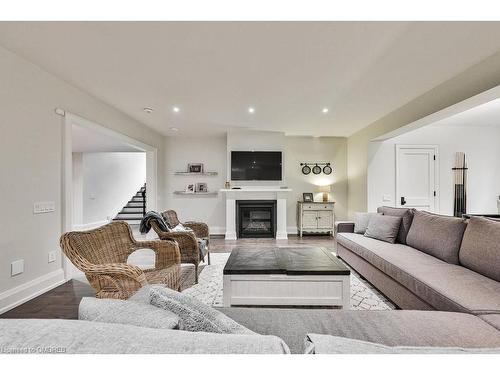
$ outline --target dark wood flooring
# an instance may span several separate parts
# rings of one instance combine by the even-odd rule
[[[86,283],[76,280],[72,280],[23,304],[1,315],[0,318],[33,319],[78,319],[78,307],[82,298],[87,296],[91,297],[94,296],[93,289]],[[305,236],[301,238],[296,236],[290,236],[288,240],[262,239],[242,239],[231,241],[225,241],[222,236],[214,236],[210,241],[210,251],[215,253],[218,252],[231,252],[234,247],[241,246],[270,247],[295,245],[320,246],[333,250],[335,247],[335,242],[333,238],[329,236]]]

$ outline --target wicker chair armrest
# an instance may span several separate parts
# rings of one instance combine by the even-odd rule
[[[87,274],[96,275],[110,275],[124,276],[129,277],[139,282],[144,279],[144,272],[137,266],[129,264],[123,263],[108,263],[104,264],[94,264],[83,271]]]
[[[207,224],[201,222],[197,222],[189,221],[185,223],[183,223],[184,226],[193,230],[197,238],[208,238],[209,236],[209,228]]]
[[[174,264],[181,264],[181,256],[178,243],[172,240],[158,240],[156,241],[137,241],[134,243],[133,250],[141,249],[146,248],[150,249],[154,251],[156,260],[155,263],[155,269],[162,269]]]

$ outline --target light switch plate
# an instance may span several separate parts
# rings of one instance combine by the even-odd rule
[[[33,208],[33,213],[35,214],[39,214],[53,212],[55,211],[55,202],[51,201],[46,201],[42,202],[35,202]]]
[[[51,263],[56,261],[56,252],[54,251],[50,251],[48,254],[48,263]]]
[[[384,194],[383,197],[383,202],[391,202],[392,200],[390,195],[388,194]]]
[[[15,276],[24,272],[24,259],[20,259],[11,263],[11,276]]]

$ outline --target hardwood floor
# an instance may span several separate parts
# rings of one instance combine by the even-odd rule
[[[0,318],[35,319],[78,319],[78,307],[82,298],[87,296],[91,297],[94,296],[93,289],[86,283],[76,280],[72,280],[1,315]],[[290,236],[288,240],[262,239],[242,239],[229,241],[225,241],[222,236],[214,236],[210,241],[210,252],[231,252],[236,246],[252,246],[259,247],[303,245],[310,246],[322,246],[334,251],[335,246],[335,242],[333,238],[329,236],[305,236],[301,238],[297,236]]]

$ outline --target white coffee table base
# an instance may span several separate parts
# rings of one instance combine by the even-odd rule
[[[348,310],[350,306],[350,275],[296,275],[274,274],[230,274],[223,277],[223,303],[226,307],[238,305],[249,305],[264,306],[268,305],[307,306],[338,306]]]

